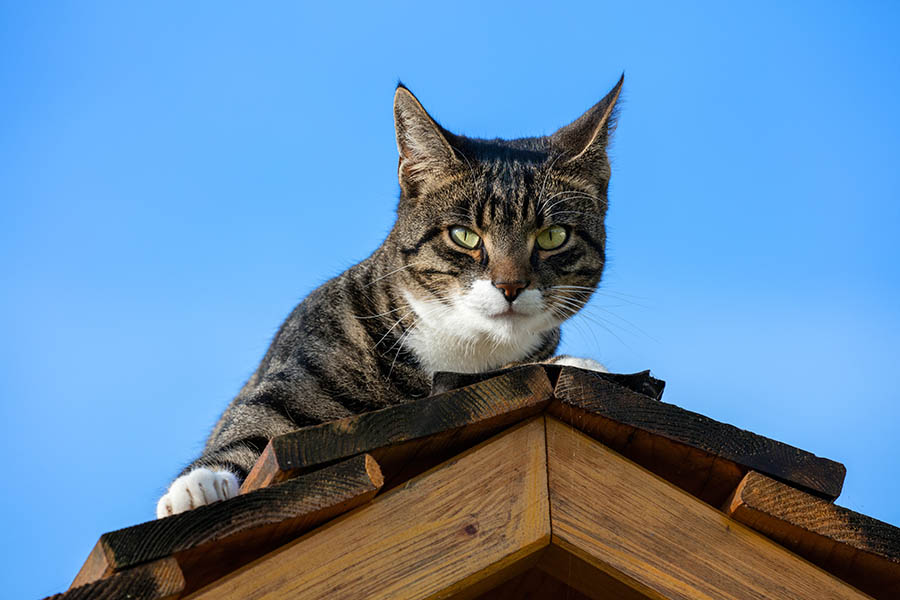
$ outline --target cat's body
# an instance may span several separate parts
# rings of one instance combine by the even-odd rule
[[[398,86],[394,107],[400,163],[401,194],[397,220],[386,240],[370,257],[313,291],[286,319],[259,366],[215,426],[202,456],[183,471],[157,505],[160,517],[234,495],[270,437],[301,427],[378,409],[427,395],[435,371],[482,372],[512,363],[545,361],[552,357],[560,338],[559,325],[584,305],[601,278],[604,262],[606,195],[609,173],[606,149],[612,116],[622,80],[606,97],[575,122],[548,137],[513,140],[476,140],[451,134],[435,123],[406,88]]]

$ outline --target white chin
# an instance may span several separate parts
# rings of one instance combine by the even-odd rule
[[[408,292],[404,295],[418,316],[418,324],[410,334],[408,345],[426,371],[480,372],[495,369],[509,363],[523,360],[539,348],[543,341],[543,334],[560,324],[545,308],[541,292],[532,289],[522,292],[511,307],[500,291],[488,281],[476,281],[470,290],[452,299],[451,306],[436,307],[433,303],[419,301]],[[514,313],[505,315],[511,308]]]

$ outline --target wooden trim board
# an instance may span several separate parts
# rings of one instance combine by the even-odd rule
[[[126,570],[106,578],[71,588],[66,592],[49,597],[45,600],[118,600],[124,598],[131,600],[173,600],[180,597],[185,589],[185,580],[176,560],[172,558],[165,558]]]
[[[557,382],[554,401],[548,409],[549,413],[587,433],[619,452],[716,507],[721,506],[748,470],[757,470],[832,500],[839,495],[846,471],[843,465],[788,445],[709,418],[667,403],[657,401],[612,382],[600,374],[564,366]]]
[[[287,598],[365,598],[371,600],[453,596],[492,576],[502,582],[502,574],[547,545],[550,537],[544,420],[538,417],[497,436],[372,501],[368,505],[342,517],[190,596],[193,600],[245,600]]]
[[[859,599],[867,596],[637,465],[566,424],[547,417],[547,442],[552,534],[552,544],[650,598],[682,599],[711,598],[782,598],[818,600],[825,598]],[[570,584],[563,569],[550,569],[551,574]]]
[[[418,458],[433,454],[441,461],[509,426],[541,412],[549,403],[553,391],[546,374],[539,365],[512,370],[499,376],[442,394],[316,426],[307,427],[273,438],[243,484],[242,491],[257,489],[287,479],[310,469],[363,452],[371,452],[379,462],[387,480],[398,479],[410,474],[407,465]]]
[[[749,472],[723,508],[734,519],[766,535],[783,546],[877,598],[900,598],[900,529],[891,525],[820,499],[755,472]]]
[[[278,485],[171,516],[105,534],[100,539],[73,583],[72,588],[109,576],[118,571],[152,560],[173,555],[185,576],[187,590],[197,589],[331,518],[370,500],[382,485],[383,479],[378,465],[370,455],[362,455]]]

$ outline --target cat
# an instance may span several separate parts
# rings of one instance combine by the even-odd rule
[[[316,289],[288,315],[257,369],[226,410],[209,437],[202,456],[185,468],[156,505],[159,518],[236,495],[240,484],[271,437],[303,427],[383,408],[429,394],[432,373],[443,371],[478,373],[522,362],[556,362],[603,370],[595,360],[553,356],[560,339],[560,324],[582,308],[600,282],[605,262],[605,219],[610,168],[606,150],[613,128],[624,75],[607,95],[575,121],[546,137],[483,140],[452,134],[437,123],[402,83],[395,88],[394,109],[400,191],[396,222],[384,242],[371,256]]]

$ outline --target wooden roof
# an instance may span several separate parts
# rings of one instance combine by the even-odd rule
[[[138,600],[235,598],[623,598],[835,598],[900,598],[900,529],[833,504],[846,475],[843,465],[660,401],[664,383],[645,373],[626,375],[596,373],[567,367],[529,366],[483,375],[438,374],[429,398],[327,424],[304,428],[271,440],[236,498],[102,535],[69,590],[53,599],[129,597]]]

